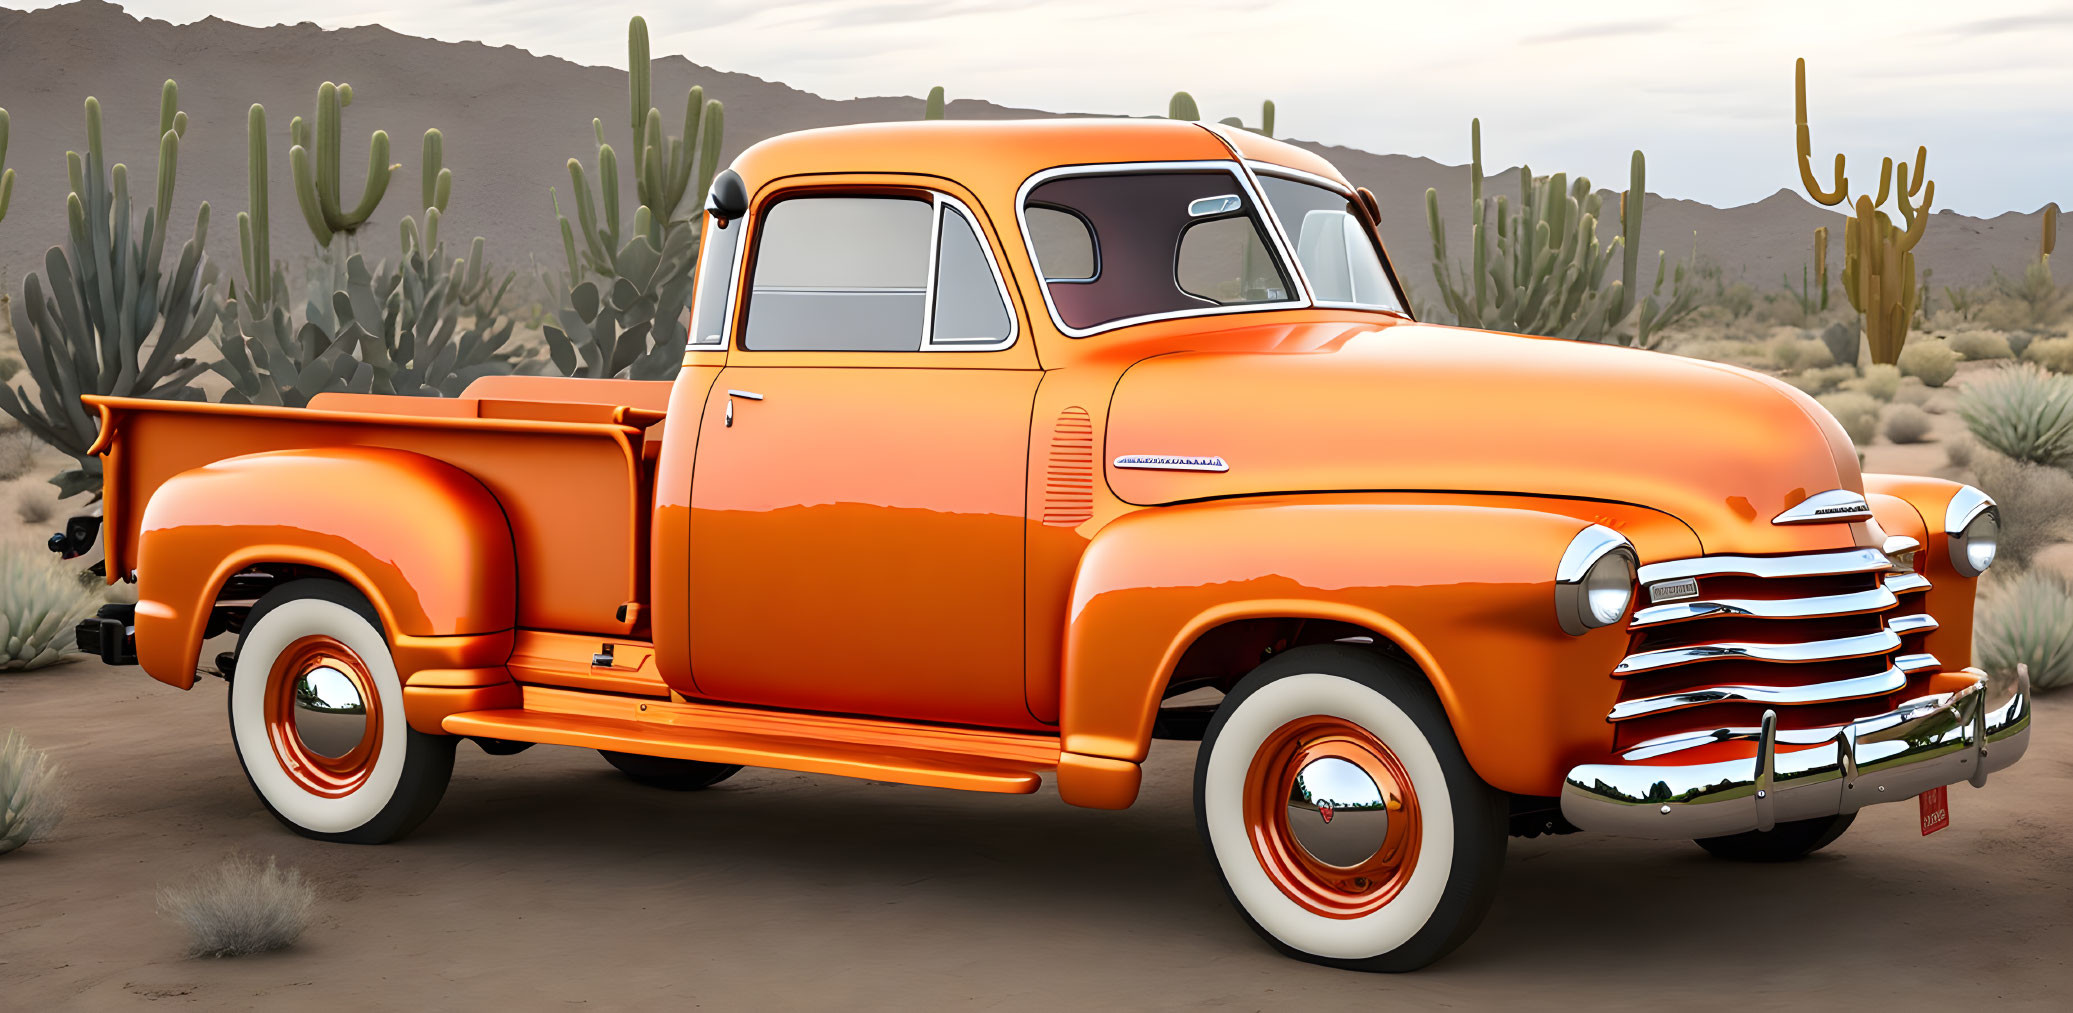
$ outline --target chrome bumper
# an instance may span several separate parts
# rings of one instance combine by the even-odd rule
[[[1561,809],[1567,821],[1584,830],[1661,839],[1700,839],[1773,828],[1775,824],[1851,812],[1874,803],[1902,801],[1934,787],[1965,781],[1983,787],[1990,772],[2012,765],[2026,750],[2032,709],[2028,673],[2020,673],[2005,686],[1993,686],[1982,671],[1966,669],[1978,681],[1958,691],[1910,701],[1890,713],[1864,718],[1826,733],[1817,745],[1779,753],[1775,713],[1766,713],[1763,727],[1754,734],[1723,734],[1709,742],[1741,737],[1756,740],[1755,759],[1683,764],[1657,762],[1584,764],[1569,771],[1562,790]],[[1787,732],[1789,742],[1807,734]]]

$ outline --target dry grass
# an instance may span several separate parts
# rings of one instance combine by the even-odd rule
[[[157,897],[159,913],[181,925],[189,935],[188,954],[195,957],[233,957],[282,949],[296,942],[310,922],[315,895],[298,870],[282,871],[271,856],[263,865],[247,856],[233,855],[217,868],[201,874],[186,884],[161,888]]]
[[[1820,396],[1817,401],[1835,417],[1854,443],[1860,447],[1870,444],[1876,435],[1880,411],[1880,403],[1869,395],[1854,391],[1843,391]]]
[[[1994,499],[2000,510],[2002,525],[1998,550],[2000,560],[2018,567],[2027,566],[2037,552],[2054,543],[2073,538],[2073,513],[2067,509],[2073,502],[2073,474],[2058,468],[2015,460],[1979,447],[1969,461],[1980,489]]]
[[[2056,373],[2073,373],[2073,336],[2035,340],[2024,351],[2023,358]]]
[[[1968,361],[2011,359],[2015,357],[2007,336],[1998,331],[1986,330],[1967,330],[1953,334],[1949,340],[1949,348]]]
[[[1918,377],[1928,387],[1941,387],[1955,375],[1960,356],[1944,342],[1933,340],[1918,340],[1907,343],[1900,354],[1898,364],[1903,374]]]
[[[58,505],[55,492],[46,488],[29,488],[21,491],[17,496],[16,513],[22,523],[33,527],[49,524],[57,514]]]
[[[0,745],[0,856],[36,841],[46,839],[64,817],[66,807],[58,767],[50,762],[44,752],[29,747],[17,732],[10,731]]]
[[[65,653],[75,649],[75,626],[97,608],[97,599],[80,580],[76,569],[63,566],[52,554],[35,549],[0,545],[0,669],[35,669],[62,661]]]
[[[1925,441],[1933,429],[1933,421],[1927,412],[1914,405],[1897,404],[1888,409],[1883,428],[1887,439],[1896,444],[1913,444]]]
[[[0,482],[13,481],[27,475],[35,466],[37,453],[42,445],[41,441],[27,430],[17,428],[0,435]]]
[[[1999,680],[2012,676],[2019,664],[2027,665],[2034,686],[2043,692],[2073,686],[2073,591],[2056,578],[2034,569],[1995,583],[1981,597],[1975,630],[1975,652],[1982,668]]]
[[[1864,367],[1860,375],[1843,381],[1840,385],[1842,389],[1861,391],[1881,401],[1890,401],[1895,398],[1901,386],[1903,378],[1897,366],[1882,364],[1872,364]]]

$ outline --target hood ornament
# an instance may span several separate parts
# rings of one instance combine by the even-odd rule
[[[1774,517],[1772,523],[1776,525],[1843,522],[1872,518],[1872,510],[1862,494],[1844,489],[1835,489],[1813,494]]]
[[[1185,471],[1214,472],[1220,473],[1228,471],[1228,464],[1219,456],[1153,455],[1138,454],[1118,456],[1113,462],[1113,467],[1127,469]]]

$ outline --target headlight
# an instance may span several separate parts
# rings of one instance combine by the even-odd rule
[[[1557,619],[1565,633],[1576,635],[1617,622],[1625,615],[1634,595],[1636,555],[1626,537],[1601,525],[1592,525],[1575,536],[1558,563],[1556,586]]]
[[[1951,564],[1964,577],[1977,577],[1992,565],[1997,555],[1999,528],[1998,509],[1990,497],[1967,485],[1952,499],[1947,510],[1945,528]]]

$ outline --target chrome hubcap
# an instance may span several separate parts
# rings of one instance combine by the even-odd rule
[[[294,721],[296,734],[305,748],[317,755],[329,758],[343,757],[360,744],[366,733],[368,721],[366,704],[353,680],[344,673],[333,667],[318,667],[299,676],[294,687]]]
[[[1307,763],[1294,778],[1287,805],[1287,818],[1293,838],[1312,858],[1327,865],[1345,868],[1357,867],[1375,856],[1384,845],[1389,828],[1388,801],[1371,776],[1352,761],[1329,755]]]

